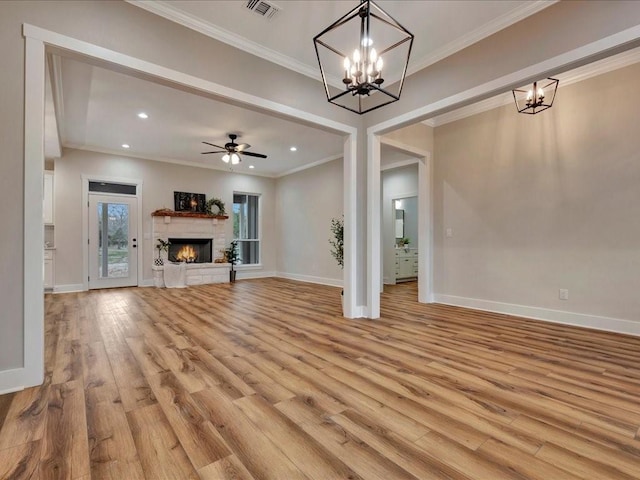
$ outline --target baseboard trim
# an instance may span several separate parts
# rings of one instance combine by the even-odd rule
[[[84,285],[82,284],[68,284],[66,285],[58,285],[54,286],[53,293],[65,293],[80,292],[84,291]]]
[[[368,310],[366,305],[360,305],[355,307],[354,316],[353,318],[368,318]]]
[[[155,287],[154,279],[146,279],[141,282],[140,282],[138,286],[141,287]]]
[[[24,367],[1,371],[0,372],[0,395],[20,391],[24,389],[26,371]]]
[[[341,287],[344,285],[342,280],[319,277],[307,275],[298,274],[283,272],[276,272],[276,277],[281,278],[305,282],[310,283],[319,284],[337,287]]]
[[[438,303],[518,316],[555,323],[570,325],[617,333],[640,336],[640,322],[591,315],[543,308],[519,305],[471,298],[440,294],[434,294],[434,301]]]
[[[272,271],[252,270],[249,269],[245,270],[237,270],[236,278],[240,280],[241,279],[249,279],[266,278],[273,277],[277,276],[276,272]]]

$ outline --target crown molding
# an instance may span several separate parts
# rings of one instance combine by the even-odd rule
[[[599,75],[614,71],[636,63],[640,62],[640,48],[636,48],[592,63],[553,77],[560,80],[559,89]],[[426,125],[436,127],[472,116],[496,108],[513,103],[513,97],[510,91],[494,97],[469,105],[421,122]]]
[[[329,163],[329,162],[343,158],[343,154],[338,154],[307,164],[297,167],[274,176],[276,178],[280,178],[296,173],[312,168],[316,167],[325,163]]]
[[[506,13],[496,18],[482,26],[447,44],[428,55],[419,59],[408,68],[407,76],[415,73],[484,39],[558,2],[560,0],[537,0],[529,2]]]
[[[286,68],[314,79],[321,81],[321,77],[317,67],[308,65],[243,37],[210,23],[203,21],[192,15],[184,12],[161,0],[125,0],[126,2],[155,14],[205,35]],[[335,83],[334,78],[331,83]]]
[[[319,81],[322,80],[317,66],[304,63],[229,31],[184,12],[162,0],[125,0],[126,2],[234,47]],[[462,37],[411,63],[407,70],[408,76],[461,50],[558,2],[560,0],[536,0],[527,3],[507,13],[468,33]],[[328,78],[329,84],[335,87],[342,88],[341,78]]]
[[[138,154],[134,152],[124,152],[121,150],[111,149],[88,145],[83,145],[71,143],[65,143],[62,147],[70,149],[86,151],[111,155],[124,158],[132,158],[173,164],[192,167],[226,172],[227,173],[256,176],[267,178],[277,178],[276,174],[268,174],[252,171],[241,171],[231,170],[224,164],[219,165],[213,164],[205,164],[166,157],[161,157]]]

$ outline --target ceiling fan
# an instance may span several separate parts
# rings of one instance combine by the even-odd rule
[[[267,158],[267,156],[263,154],[245,151],[251,146],[245,143],[239,144],[235,143],[235,141],[238,136],[235,134],[229,134],[230,142],[226,143],[224,147],[207,142],[201,142],[221,150],[206,152],[202,152],[202,154],[206,154],[225,153],[221,159],[226,163],[230,163],[235,165],[241,162],[241,155],[263,158]]]

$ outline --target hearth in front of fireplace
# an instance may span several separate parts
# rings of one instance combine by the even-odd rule
[[[169,261],[174,262],[199,263],[212,263],[212,247],[213,239],[209,238],[202,239],[190,238],[169,238],[170,244],[168,254]]]

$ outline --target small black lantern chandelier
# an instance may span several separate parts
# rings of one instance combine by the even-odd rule
[[[558,79],[548,78],[539,82],[535,81],[530,89],[515,89],[512,91],[518,112],[528,114],[534,114],[539,113],[549,108],[553,105],[559,83]]]
[[[371,0],[360,0],[360,4],[313,38],[320,69],[328,101],[358,114],[362,114],[399,100],[406,73],[414,36]],[[388,72],[397,72],[395,76]]]

